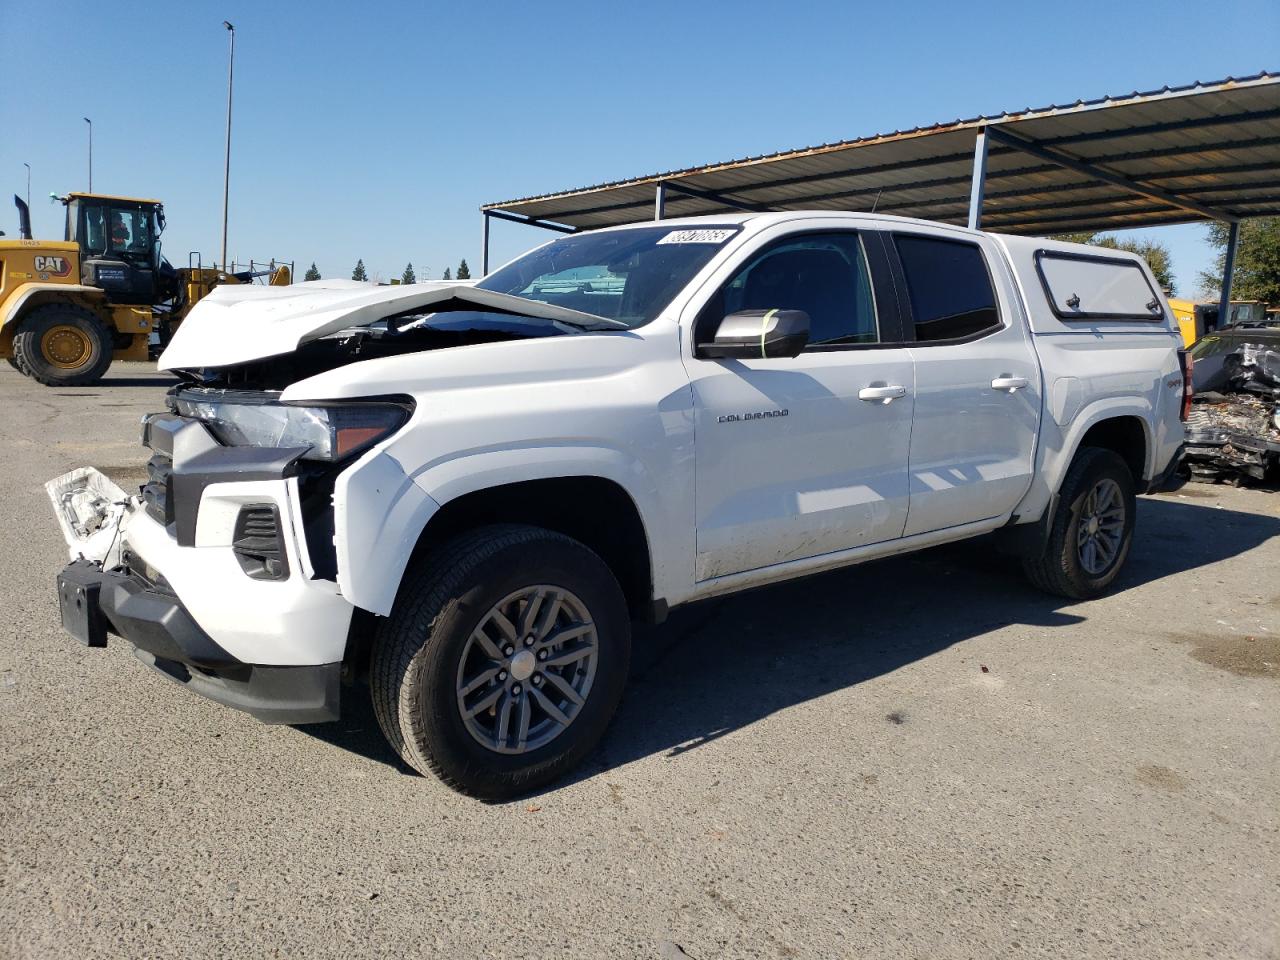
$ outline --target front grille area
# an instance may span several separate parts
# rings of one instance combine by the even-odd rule
[[[154,453],[147,465],[148,479],[141,490],[141,497],[147,514],[167,527],[174,520],[170,493],[172,473],[172,462],[170,458],[160,453]]]
[[[175,421],[182,422],[171,414],[157,414],[146,415],[142,421],[142,444],[151,451],[152,455],[147,465],[148,478],[142,489],[141,496],[146,514],[167,527],[174,522],[172,491],[172,435]]]
[[[242,568],[251,578],[261,580],[283,580],[288,578],[288,564],[280,534],[280,519],[277,507],[273,504],[249,504],[242,507],[237,517],[233,535],[232,548]]]
[[[142,419],[142,443],[152,452],[141,497],[146,514],[164,526],[180,547],[195,547],[200,506],[207,488],[226,483],[283,480],[298,452],[265,448],[222,446],[200,420],[171,413],[155,413]],[[245,574],[254,580],[285,581],[290,575],[279,506],[267,496],[266,501],[239,505],[231,538],[231,549]]]

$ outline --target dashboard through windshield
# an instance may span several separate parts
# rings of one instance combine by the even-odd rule
[[[684,228],[669,226],[638,227],[567,236],[530,252],[477,283],[479,288],[528,298],[619,321],[634,329],[652,321],[705,264],[741,229],[735,223]]]

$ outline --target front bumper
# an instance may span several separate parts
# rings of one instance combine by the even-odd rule
[[[96,470],[83,467],[46,484],[72,561],[56,579],[62,622],[68,631],[89,646],[104,646],[112,633],[132,644],[140,659],[197,693],[272,723],[304,723],[337,719],[339,708],[339,681],[354,609],[333,582],[314,575],[304,541],[296,479],[257,476],[204,485],[185,544],[179,523],[158,521],[144,501],[128,495]],[[274,529],[279,576],[257,578],[236,547],[244,541],[237,519],[247,509],[269,509]]]
[[[56,578],[62,626],[84,644],[94,647],[106,646],[109,632],[133,644],[137,657],[171,679],[215,701],[250,714],[265,722],[295,724],[334,720],[339,717],[341,662],[296,666],[250,664],[237,659],[203,631],[177,596],[125,566],[105,571],[89,560],[78,560],[69,564]]]

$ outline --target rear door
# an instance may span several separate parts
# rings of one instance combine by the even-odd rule
[[[777,231],[727,268],[696,320],[694,344],[710,339],[722,316],[742,309],[803,309],[811,318],[811,343],[797,358],[707,359],[694,355],[688,362],[696,421],[696,578],[701,581],[901,537],[908,506],[907,462],[914,390],[912,359],[901,341],[892,277],[876,234],[831,228],[829,220],[822,229]]]
[[[909,457],[910,501],[904,535],[910,536],[1010,514],[1030,486],[1040,413],[1041,374],[1018,298],[998,248],[987,238],[970,235],[901,230],[891,233],[887,247],[905,297],[904,309],[915,369],[916,391]]]

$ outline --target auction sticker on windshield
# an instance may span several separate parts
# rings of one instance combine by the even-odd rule
[[[737,231],[730,229],[689,229],[672,231],[658,240],[657,244],[694,243],[709,244],[721,244]]]

